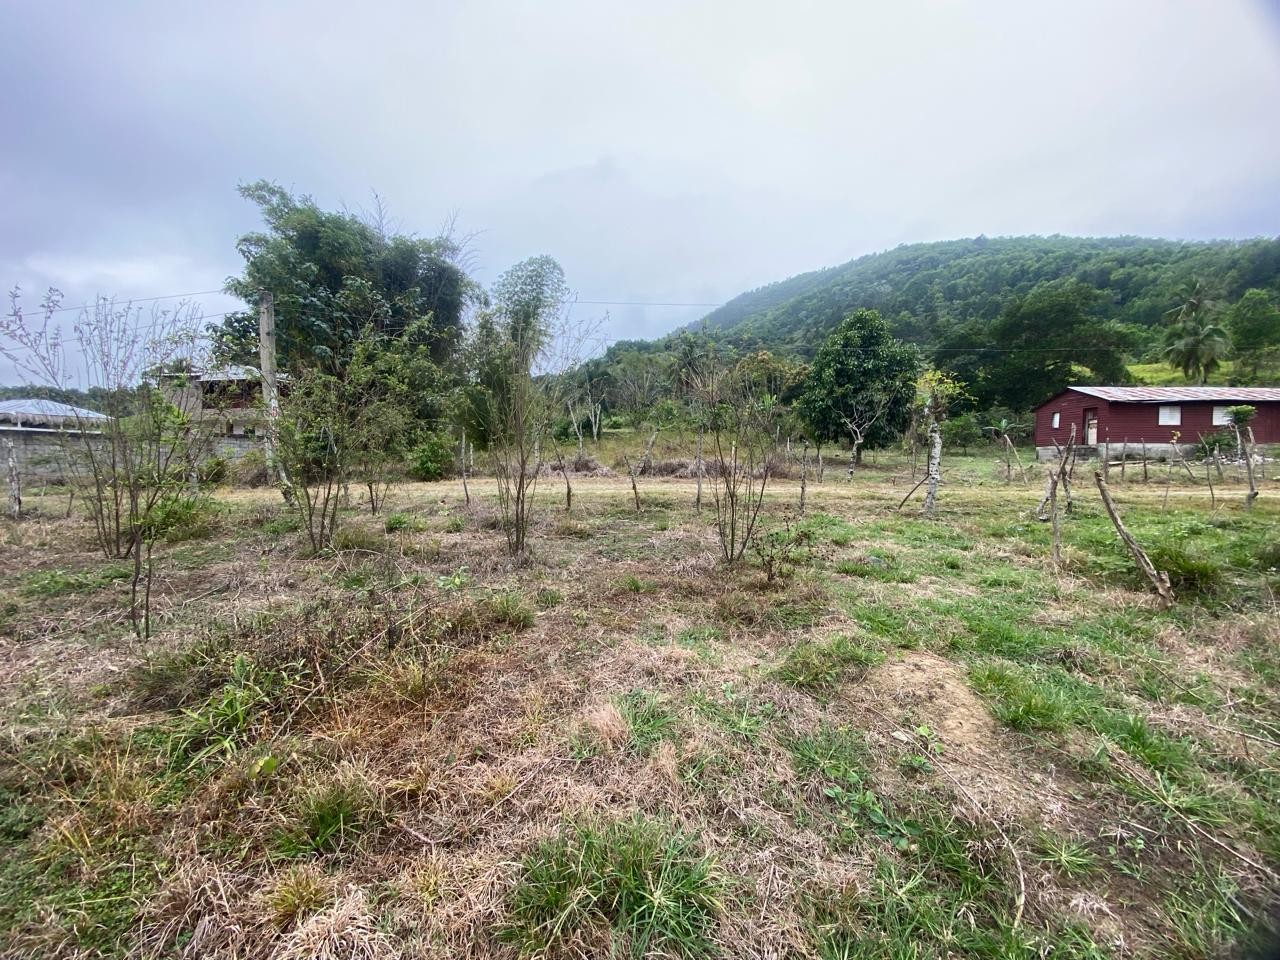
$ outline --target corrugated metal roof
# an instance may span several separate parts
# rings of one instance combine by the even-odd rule
[[[255,367],[247,365],[237,365],[233,364],[216,368],[188,373],[173,373],[163,375],[171,379],[180,379],[193,377],[200,382],[260,381],[261,377],[260,371]],[[284,381],[289,379],[287,374],[277,373],[277,381]]]
[[[0,416],[15,417],[53,417],[73,419],[85,419],[104,420],[109,418],[101,413],[67,404],[40,398],[19,398],[0,402]]]
[[[1175,402],[1206,401],[1247,403],[1261,401],[1280,401],[1280,388],[1274,387],[1127,387],[1105,386],[1073,386],[1068,389],[1110,401],[1135,402]]]
[[[261,375],[257,368],[251,366],[234,364],[200,372],[199,379],[204,382],[233,381],[246,380],[261,380]]]

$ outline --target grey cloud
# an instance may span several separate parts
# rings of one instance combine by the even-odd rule
[[[543,251],[559,257],[583,299],[721,301],[748,287],[908,241],[1022,232],[1139,233],[1195,238],[1273,234],[1280,219],[1280,46],[1275,21],[1263,3],[1145,0],[1047,5],[1008,0],[985,3],[593,3],[223,3],[199,6],[146,1],[126,5],[57,2],[6,6],[7,55],[0,65],[9,138],[0,160],[0,279],[32,289],[55,282],[75,301],[103,292],[135,297],[212,288],[239,268],[233,238],[255,225],[252,211],[234,195],[236,183],[267,176],[330,205],[360,206],[376,188],[405,227],[429,234],[457,210],[461,231],[477,231],[478,275],[488,281],[514,260]],[[699,308],[610,309],[610,336],[654,336],[702,314]]]

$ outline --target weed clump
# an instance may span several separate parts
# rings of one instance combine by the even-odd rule
[[[1157,570],[1167,573],[1176,596],[1186,599],[1213,599],[1221,594],[1225,585],[1225,578],[1222,565],[1214,559],[1193,553],[1173,544],[1161,544],[1149,551],[1150,558]]]
[[[264,904],[273,923],[280,929],[288,929],[323,908],[333,897],[333,883],[315,864],[292,865],[277,876],[264,893]]]
[[[643,579],[633,574],[626,574],[618,580],[618,586],[622,591],[637,594],[644,594],[653,592],[656,586],[651,582]]]
[[[374,825],[377,819],[378,801],[373,786],[359,769],[344,765],[323,778],[304,783],[293,796],[286,825],[277,833],[275,846],[277,854],[286,858],[298,858],[314,854],[333,852]]]
[[[487,598],[484,602],[484,609],[491,623],[517,631],[523,630],[533,626],[536,618],[533,610],[526,604],[522,595],[516,591],[500,591]]]
[[[638,818],[601,826],[581,824],[539,844],[521,863],[521,875],[510,898],[511,921],[500,937],[528,954],[542,954],[577,936],[607,935],[610,947],[601,954],[645,957],[654,951],[681,957],[701,957],[713,952],[710,936],[721,908],[723,884],[713,860],[700,852],[691,837],[668,831],[658,824]]]
[[[382,553],[386,548],[386,540],[375,532],[359,526],[345,525],[336,530],[332,536],[331,545],[334,550],[346,552]]]
[[[385,518],[384,523],[384,529],[387,533],[391,533],[416,529],[420,526],[419,522],[408,514],[404,513],[392,513]]]
[[[995,700],[993,711],[998,718],[1015,729],[1023,731],[1063,731],[1072,719],[1069,704],[1059,691],[1049,686],[1031,681],[1019,671],[1007,665],[993,662],[976,665],[970,672],[970,679],[978,692]]]

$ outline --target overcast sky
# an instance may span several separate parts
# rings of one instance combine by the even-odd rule
[[[32,304],[50,283],[78,303],[99,293],[127,298],[216,289],[241,267],[234,239],[257,224],[235,185],[263,177],[314,196],[325,207],[365,207],[376,189],[405,231],[431,235],[455,212],[459,231],[475,234],[476,275],[487,283],[512,262],[543,252],[557,257],[583,300],[720,302],[751,287],[905,242],[1020,233],[1137,234],[1190,238],[1270,236],[1280,232],[1280,4],[1258,0],[1073,0],[1069,2],[665,2],[364,2],[0,2],[5,147],[0,152],[0,283],[22,285]],[[604,306],[612,337],[656,336],[707,312],[701,308]],[[227,298],[206,296],[206,312],[227,310]]]

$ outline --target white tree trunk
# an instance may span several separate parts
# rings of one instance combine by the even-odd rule
[[[16,520],[20,518],[22,504],[20,478],[17,464],[14,444],[12,440],[7,440],[7,456],[9,487],[9,512],[12,519]]]
[[[940,429],[936,421],[932,421],[928,433],[930,442],[927,469],[928,478],[923,510],[926,517],[933,517],[936,513],[936,507],[938,488],[940,481],[940,465],[942,446]]]

